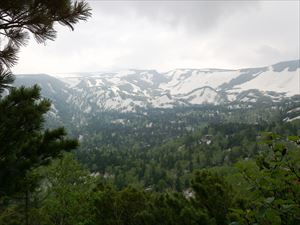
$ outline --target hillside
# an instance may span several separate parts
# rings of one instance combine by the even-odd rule
[[[58,98],[75,109],[84,113],[92,113],[115,110],[121,112],[128,112],[135,111],[139,109],[158,108],[172,108],[180,106],[186,106],[208,104],[217,105],[230,103],[235,104],[242,102],[277,102],[300,94],[299,86],[300,74],[300,60],[281,62],[273,65],[264,67],[235,70],[213,69],[177,69],[164,73],[160,73],[154,70],[131,70],[114,73],[91,73],[40,75],[17,75],[16,85],[24,84],[27,85],[38,83],[42,88],[44,96],[52,99],[56,109],[60,108],[57,101]]]

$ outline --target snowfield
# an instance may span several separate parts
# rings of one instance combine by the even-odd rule
[[[110,73],[80,73],[58,74],[53,76],[45,75],[19,75],[17,78],[28,84],[37,83],[41,86],[43,91],[54,95],[61,93],[65,96],[67,104],[73,104],[75,108],[86,113],[91,113],[95,111],[115,110],[123,112],[135,111],[139,108],[172,108],[177,106],[210,104],[215,105],[234,102],[244,102],[255,103],[261,101],[261,99],[276,102],[296,95],[300,95],[300,60],[281,62],[270,66],[235,70],[215,69],[177,69],[164,73],[160,73],[154,70],[127,70]]]

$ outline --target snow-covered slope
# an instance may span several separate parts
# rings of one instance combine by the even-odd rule
[[[84,113],[96,113],[100,111],[115,110],[123,112],[130,111],[134,111],[140,108],[172,108],[178,106],[184,106],[206,104],[217,104],[247,102],[252,103],[262,101],[279,101],[296,95],[300,95],[300,60],[282,62],[271,66],[234,70],[212,69],[177,69],[164,73],[160,73],[154,70],[128,70],[115,73],[96,73],[64,74],[49,76],[45,75],[27,76],[17,76],[17,84],[22,84],[29,85],[35,83],[42,85],[43,94],[47,97],[54,99],[54,104],[56,104],[58,96],[62,96],[63,104],[71,105],[73,110],[78,110]]]
[[[228,70],[224,70],[208,69],[204,70],[188,69],[183,70],[175,70],[166,74],[170,78],[170,82],[166,83],[162,83],[160,86],[162,89],[169,90],[171,94],[183,94],[191,92],[193,90],[198,89],[204,87],[210,87],[214,89],[218,89],[222,84],[229,82],[240,75],[240,71]]]

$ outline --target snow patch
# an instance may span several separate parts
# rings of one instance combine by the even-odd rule
[[[285,93],[287,97],[289,97],[295,95],[300,94],[300,89],[299,85],[300,77],[300,70],[299,68],[296,72],[294,71],[290,71],[286,70],[279,73],[280,72],[267,71],[263,73],[262,73],[255,78],[251,80],[240,85],[234,86],[242,91],[252,89],[257,89],[261,91],[272,91],[281,93]]]

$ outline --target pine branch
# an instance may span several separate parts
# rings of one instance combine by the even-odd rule
[[[19,48],[16,46],[12,44],[12,40],[10,40],[11,42],[7,44],[3,50],[1,51],[0,52],[0,64],[4,64],[7,68],[9,68],[15,65],[18,59],[17,55]]]
[[[13,83],[14,79],[14,77],[10,70],[4,70],[4,69],[0,64],[0,95],[4,90],[4,89],[12,87],[10,85]]]

